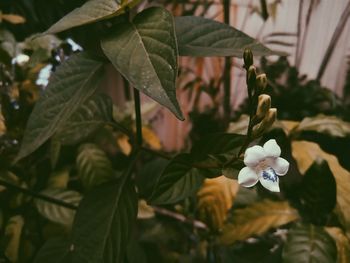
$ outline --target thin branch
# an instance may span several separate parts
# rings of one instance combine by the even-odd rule
[[[159,207],[153,206],[152,207],[157,214],[158,214],[172,218],[183,223],[189,224],[196,228],[207,230],[208,228],[206,224],[198,220],[196,220],[188,218],[181,214]]]
[[[139,147],[142,146],[143,141],[142,134],[142,124],[141,109],[140,94],[138,90],[134,88],[134,98],[135,108],[136,122],[137,144]]]
[[[336,45],[345,27],[347,21],[350,15],[350,1],[349,1],[343,12],[335,30],[333,34],[332,38],[326,51],[319,69],[316,80],[321,80],[322,77],[329,61],[332,55]]]
[[[40,194],[28,189],[17,186],[0,179],[0,185],[4,186],[9,189],[11,190],[25,194],[37,199],[39,199],[58,205],[69,209],[76,210],[77,210],[78,207],[77,206],[70,203],[65,202],[61,200],[57,199],[44,195]]]

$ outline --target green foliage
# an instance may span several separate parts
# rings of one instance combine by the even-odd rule
[[[122,0],[118,1],[112,0],[96,0],[92,1],[88,1],[80,7],[75,9],[70,13],[65,16],[52,26],[45,32],[48,34],[54,34],[68,29],[86,24],[97,22],[97,21],[110,18],[118,15],[124,12],[126,8],[131,8],[140,1],[138,0]]]
[[[75,211],[69,208],[66,208],[59,205],[48,202],[43,200],[38,199],[34,201],[39,213],[46,218],[53,222],[58,223],[65,225],[70,226],[73,222]],[[79,193],[75,191],[59,189],[55,188],[49,188],[40,192],[40,194],[60,200],[73,205],[78,205],[82,197]]]
[[[283,262],[288,263],[301,262],[299,263],[314,262],[326,263],[331,262],[336,262],[337,254],[337,249],[334,241],[329,235],[322,227],[318,227],[313,225],[304,225],[300,224],[291,229],[288,234],[287,241],[283,250]]]
[[[77,212],[72,230],[71,243],[72,262],[122,262],[136,218],[137,210],[137,198],[133,184],[125,184],[125,177],[117,184],[113,183],[101,185],[86,195],[83,200]]]
[[[111,180],[115,179],[115,177],[112,165],[105,152],[100,149],[97,145],[91,144],[84,144],[80,146],[78,151],[77,160],[76,158],[78,173],[80,178],[85,189],[91,189],[98,185]]]
[[[313,223],[320,223],[327,216],[332,212],[335,207],[336,203],[336,182],[334,177],[326,161],[322,160],[318,160],[308,169],[303,177],[299,190],[299,194],[301,210],[305,217],[309,218]]]
[[[82,104],[94,93],[97,88],[102,76],[101,71],[103,64],[86,53],[80,53],[72,57],[62,64],[52,78],[43,97],[40,98],[34,109],[28,122],[25,134],[22,143],[21,149],[16,159],[17,161],[31,153],[39,147],[60,128],[79,107]]]
[[[256,56],[277,54],[244,33],[225,24],[201,17],[189,16],[184,16],[182,17],[177,17],[175,20],[176,35],[178,40],[179,52],[180,56],[194,56],[198,57],[219,56],[228,56],[241,57],[245,48],[251,49]]]
[[[87,138],[98,129],[102,127],[106,123],[112,120],[112,113],[113,109],[112,102],[109,96],[101,93],[93,96],[78,108],[70,117],[57,131],[54,137],[58,141],[63,144],[75,144]]]
[[[201,170],[192,166],[191,156],[188,154],[181,154],[172,159],[162,172],[157,181],[154,187],[154,189],[149,201],[150,203],[155,204],[164,204],[175,203],[189,196],[194,194],[199,188],[203,182],[204,178],[202,174],[207,171],[203,169]]]
[[[338,113],[341,102],[333,93],[321,87],[317,81],[307,81],[283,59],[271,64],[263,57],[262,67],[272,85],[264,90],[268,79],[262,75],[257,78],[252,56],[279,55],[237,29],[207,18],[192,16],[175,16],[164,7],[134,8],[141,0],[54,1],[49,3],[19,0],[18,8],[28,10],[26,23],[17,28],[3,24],[0,30],[0,200],[0,262],[53,262],[90,263],[193,262],[199,263],[228,262],[335,262],[337,252],[333,237],[337,242],[340,261],[348,259],[349,237],[348,181],[350,173],[340,166],[335,156],[320,154],[327,162],[314,162],[317,155],[306,156],[312,146],[303,148],[296,156],[293,147],[307,133],[343,141],[349,138],[349,123],[334,116],[318,114],[323,110],[328,114]],[[176,94],[179,63],[178,56],[207,57],[241,57],[246,47],[246,63],[249,104],[244,111],[250,115],[235,122],[221,113],[221,75],[207,84],[198,76],[185,88],[196,95],[194,109],[198,107],[201,92],[205,91],[214,106],[202,112],[191,112],[192,132],[181,151],[163,153],[161,140],[151,128],[153,118],[145,122],[146,105],[142,110],[137,97],[131,102],[130,88],[140,91],[152,99],[152,108],[159,104],[167,108],[180,120],[184,119]],[[239,187],[236,179],[243,165],[244,153],[249,145],[264,143],[266,138],[278,134],[273,124],[276,109],[270,110],[270,91],[273,106],[277,106],[280,117],[303,121],[288,129],[288,122],[279,122],[284,137],[281,141],[282,154],[290,163],[290,174],[280,178],[282,194]],[[165,0],[167,7],[180,8],[182,15],[208,11],[211,3],[177,3]],[[37,81],[49,66],[53,72],[46,88]],[[114,80],[110,64],[125,78],[124,83],[109,87]],[[51,25],[46,33],[66,32],[58,36],[32,34],[37,28],[44,29]],[[119,103],[125,97],[133,112],[121,110]],[[29,57],[28,62],[16,63],[15,57],[22,52]],[[85,50],[73,55],[72,39]],[[291,225],[293,221],[310,222],[316,225]],[[257,97],[264,92],[266,106]],[[288,233],[287,242],[280,233]],[[181,77],[189,73],[180,69]],[[339,116],[347,115],[343,107]],[[258,141],[263,132],[266,137]]]
[[[175,84],[177,73],[177,58],[178,54],[174,26],[174,20],[171,14],[167,10],[158,7],[154,7],[145,10],[140,13],[131,21],[117,26],[107,37],[102,40],[101,45],[104,52],[119,72],[136,88],[167,108],[175,114],[180,120],[184,119],[180,108],[176,99]]]

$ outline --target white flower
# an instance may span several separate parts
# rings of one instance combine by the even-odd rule
[[[245,187],[251,187],[255,185],[258,181],[267,189],[273,192],[280,192],[279,185],[279,180],[278,176],[282,176],[286,174],[289,168],[289,162],[284,159],[280,157],[281,151],[280,147],[274,139],[271,139],[264,144],[263,147],[257,145],[247,149],[244,156],[244,162],[246,166],[239,172],[238,179],[238,183]]]

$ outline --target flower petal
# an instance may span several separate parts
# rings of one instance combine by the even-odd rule
[[[275,139],[272,139],[268,141],[263,145],[263,148],[265,151],[267,157],[279,157],[281,154],[281,149],[277,143]]]
[[[288,171],[289,167],[289,162],[283,158],[279,157],[278,157],[271,163],[271,167],[273,168],[277,175],[281,176],[285,175]]]
[[[256,145],[254,146],[249,148],[245,151],[244,160],[245,165],[249,167],[254,167],[262,160],[266,157],[265,151],[264,151],[263,147],[259,146],[260,145]]]
[[[258,176],[255,171],[255,170],[249,167],[245,167],[241,169],[238,176],[238,183],[243,186],[246,187],[251,187],[255,185],[259,180]]]
[[[271,168],[268,169],[263,171],[262,171],[259,177],[259,180],[260,182],[263,186],[264,187],[270,191],[275,192],[280,192],[279,183],[279,179],[277,175],[273,169]]]

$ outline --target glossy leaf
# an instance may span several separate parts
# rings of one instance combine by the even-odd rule
[[[288,234],[286,243],[283,249],[283,263],[296,263],[294,262],[303,263],[316,262],[323,263],[336,262],[337,256],[337,250],[335,242],[323,228],[312,225],[302,225],[300,224],[290,230]]]
[[[286,224],[298,219],[298,212],[287,203],[289,202],[279,202],[268,200],[254,203],[246,208],[234,210],[232,217],[232,222],[228,222],[224,227],[220,239],[220,243],[228,245],[240,240],[244,240],[254,235],[259,235],[263,234],[270,229]]]
[[[327,161],[330,169],[336,181],[337,205],[338,209],[334,210],[345,229],[347,237],[350,238],[350,194],[349,196],[350,188],[350,172],[343,168],[339,163],[338,159],[333,155],[327,153],[322,150],[318,144],[312,142],[304,141],[292,141],[292,154],[294,158],[297,162],[298,168],[303,175],[307,170],[313,163],[317,157],[321,158]]]
[[[91,144],[84,144],[79,147],[78,154],[76,161],[77,165],[78,173],[81,180],[85,189],[90,189],[98,185],[111,180],[115,179],[113,170],[112,165],[105,152],[100,149],[97,145]]]
[[[36,104],[34,109],[28,121],[21,148],[16,160],[17,161],[31,153],[39,147],[63,125],[69,118],[95,91],[99,83],[102,76],[102,69],[103,63],[96,60],[86,53],[81,53],[73,56],[62,64],[52,76],[44,94]]]
[[[64,124],[57,132],[55,138],[59,140],[63,144],[74,144],[79,142],[87,138],[99,128],[104,124],[112,119],[112,113],[113,109],[112,102],[109,96],[103,94],[99,94],[92,97],[81,106]]]
[[[46,218],[53,222],[61,224],[70,226],[74,220],[75,210],[70,209],[62,206],[45,201],[40,199],[35,199],[35,205],[39,213]],[[41,194],[50,197],[75,205],[78,205],[82,197],[78,192],[74,191],[55,188],[49,188],[42,191],[41,190]]]
[[[151,197],[148,201],[153,204],[166,204],[175,203],[185,198],[194,194],[200,187],[204,179],[204,176],[207,171],[192,167],[192,162],[190,154],[181,154],[173,158],[170,162],[165,168],[159,177],[156,183]]]
[[[104,52],[118,71],[136,88],[173,112],[180,121],[184,119],[176,98],[175,83],[178,69],[177,60],[178,53],[173,18],[170,12],[163,8],[157,7],[153,7],[147,9],[135,16],[134,20],[117,26],[107,37],[102,40],[101,45]]]
[[[48,29],[45,33],[48,34],[53,34],[75,27],[95,22],[113,17],[118,15],[124,12],[127,7],[131,8],[139,2],[139,0],[90,0],[80,7],[75,9],[71,12],[62,18]]]
[[[276,55],[277,53],[272,51],[259,42],[240,31],[228,25],[207,18],[192,16],[181,16],[175,18],[176,37],[177,35],[179,50],[179,54],[182,56],[208,57],[209,56],[228,56],[241,57],[245,48],[250,48],[255,56],[259,56]]]
[[[125,255],[128,242],[137,214],[137,197],[135,191],[134,186],[130,184],[104,184],[94,189],[85,196],[78,210],[74,223],[72,231],[72,262],[76,263],[95,262],[113,263],[118,262],[122,262]]]

